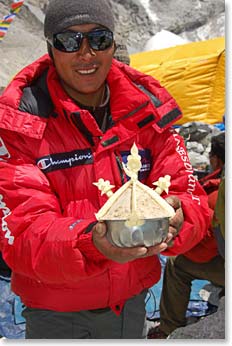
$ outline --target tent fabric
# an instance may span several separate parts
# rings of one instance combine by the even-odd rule
[[[225,112],[225,37],[216,38],[204,41],[188,43],[163,49],[138,53],[130,55],[131,66],[144,73],[152,76],[160,82],[176,100],[180,107],[183,113],[183,118],[176,123],[180,125],[188,122],[197,121],[211,124],[222,123]]]

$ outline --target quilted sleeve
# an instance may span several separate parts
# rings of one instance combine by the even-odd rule
[[[163,254],[173,256],[184,253],[201,241],[206,234],[209,226],[210,218],[208,203],[208,199],[206,194],[201,186],[194,176],[192,167],[188,157],[183,138],[178,133],[172,129],[171,129],[157,135],[159,137],[154,141],[157,143],[154,147],[153,152],[153,167],[149,179],[149,185],[153,187],[152,182],[158,181],[159,177],[164,176],[167,174],[171,176],[171,185],[169,189],[169,195],[175,195],[180,199],[184,215],[184,222],[183,226],[175,240],[173,246],[168,248]],[[166,198],[168,196],[163,193],[162,197]]]
[[[0,215],[1,219],[0,228],[0,249],[6,262],[14,272],[48,283],[57,283],[77,281],[82,279],[86,276],[94,275],[103,270],[109,265],[109,261],[97,250],[92,241],[91,233],[85,233],[86,228],[93,222],[96,221],[95,218],[88,220],[77,220],[72,217],[64,217],[61,212],[59,202],[56,196],[53,192],[45,175],[35,166],[31,164],[17,164],[8,162],[0,161]]]

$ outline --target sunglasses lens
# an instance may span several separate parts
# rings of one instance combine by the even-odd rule
[[[90,47],[94,50],[99,51],[103,51],[107,49],[112,46],[113,42],[113,33],[108,30],[103,29],[99,30],[95,30],[87,33],[75,32],[71,32],[69,31],[61,33],[55,34],[53,37],[53,46],[57,49],[64,52],[74,52],[79,50],[82,43],[83,37],[87,37]]]
[[[64,32],[62,33],[61,33],[54,35],[53,44],[55,48],[61,51],[66,52],[74,52],[79,50],[80,48],[81,43],[82,39],[82,35],[78,33],[72,32]]]
[[[111,31],[107,30],[94,30],[96,31],[89,32],[87,36],[88,36],[88,41],[91,48],[98,51],[102,51],[107,49],[112,46],[113,42],[113,34]]]

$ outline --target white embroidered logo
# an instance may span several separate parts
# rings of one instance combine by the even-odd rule
[[[69,167],[72,167],[75,162],[86,160],[90,160],[92,157],[90,153],[86,154],[88,155],[79,155],[79,157],[76,153],[73,157],[66,158],[68,159],[64,159],[58,160],[60,159],[55,160],[51,157],[45,158],[40,159],[37,164],[38,167],[42,170],[46,170],[50,168],[52,166],[56,166],[61,167],[59,166],[65,165]]]
[[[180,139],[178,134],[173,134],[174,138],[176,142],[176,152],[178,153],[182,160],[185,168],[186,173],[190,173],[188,175],[188,187],[187,192],[192,196],[192,200],[196,200],[199,206],[201,203],[199,196],[194,195],[194,194],[196,187],[196,179],[193,174],[194,171],[192,166],[189,160],[186,150],[181,146],[180,145]]]
[[[6,220],[5,220],[8,215],[10,215],[11,212],[9,208],[8,208],[3,200],[3,196],[1,194],[0,196],[0,210],[2,210],[4,216],[2,218],[2,231],[5,232],[5,238],[8,239],[8,244],[11,245],[14,243],[14,236],[11,235],[11,232],[8,227]]]
[[[10,158],[10,154],[7,149],[1,137],[0,138],[0,161],[3,161]]]

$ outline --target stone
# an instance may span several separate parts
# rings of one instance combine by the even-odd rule
[[[218,310],[212,314],[202,318],[196,322],[192,324],[177,329],[170,334],[169,339],[225,339],[225,297],[222,297],[219,302]]]

